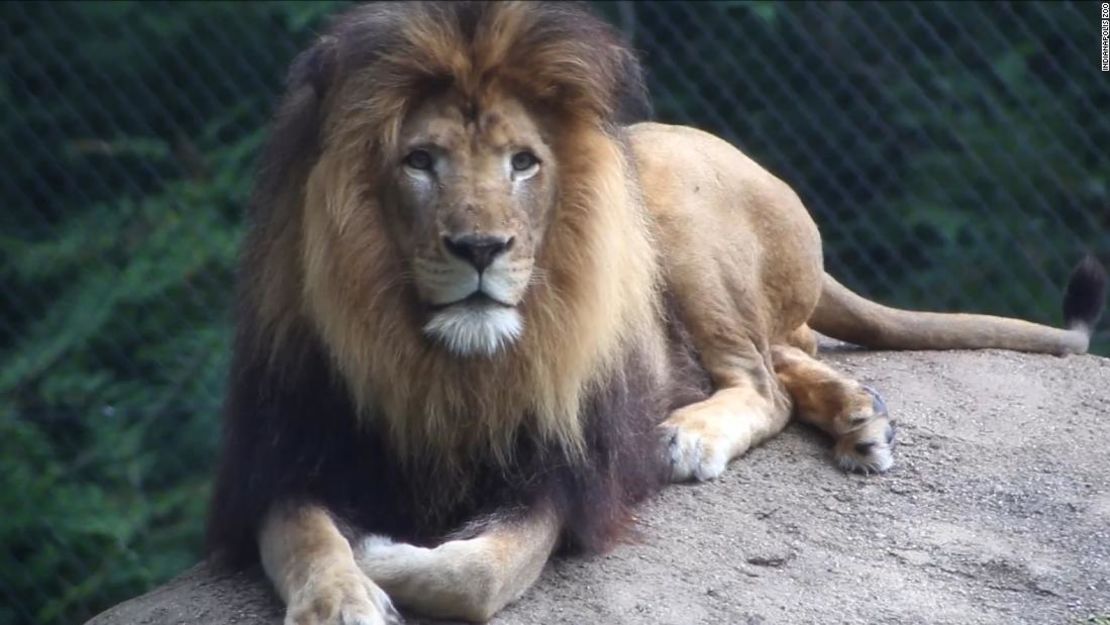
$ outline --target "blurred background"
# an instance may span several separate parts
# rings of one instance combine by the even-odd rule
[[[13,2],[0,8],[0,624],[79,623],[109,605],[154,587],[198,560],[230,338],[230,300],[234,262],[256,154],[290,60],[342,3]],[[795,187],[822,227],[828,268],[850,287],[886,303],[909,307],[1008,314],[1059,325],[1061,285],[1085,249],[1110,260],[1110,77],[1099,71],[1099,3],[928,3],[623,2],[597,4],[644,55],[659,120],[694,125],[724,136]],[[1110,336],[1101,332],[1094,351],[1110,355]]]

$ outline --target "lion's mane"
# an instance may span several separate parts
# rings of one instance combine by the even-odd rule
[[[254,553],[256,527],[269,506],[285,500],[317,500],[354,527],[419,542],[434,539],[470,518],[548,498],[564,509],[570,543],[596,550],[617,535],[630,504],[658,486],[662,475],[653,427],[665,413],[669,366],[656,260],[621,127],[648,110],[640,66],[611,30],[579,6],[563,4],[450,2],[441,4],[379,3],[361,6],[338,17],[323,38],[296,59],[261,164],[252,200],[239,278],[237,328],[225,415],[225,445],[210,514],[209,546],[239,563]],[[425,339],[405,268],[389,237],[389,219],[380,191],[385,163],[397,158],[396,136],[405,117],[422,98],[452,88],[479,110],[508,95],[520,99],[559,128],[553,147],[559,162],[558,203],[536,260],[541,277],[521,305],[526,330],[518,343],[492,358],[459,358]]]

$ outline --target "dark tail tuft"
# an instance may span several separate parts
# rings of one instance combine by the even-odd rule
[[[1082,327],[1088,335],[1092,333],[1103,311],[1106,299],[1108,278],[1106,269],[1093,254],[1087,254],[1073,270],[1066,288],[1063,306],[1065,324],[1068,329]]]

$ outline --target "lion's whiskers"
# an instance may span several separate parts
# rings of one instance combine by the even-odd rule
[[[534,286],[548,286],[549,282],[546,270],[537,267],[532,270],[532,273],[527,282],[527,286],[531,287]]]

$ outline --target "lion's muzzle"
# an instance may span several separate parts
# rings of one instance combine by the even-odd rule
[[[516,307],[522,299],[532,274],[531,260],[513,260],[508,253],[512,246],[512,237],[478,237],[470,236],[444,240],[445,246],[450,254],[439,262],[417,261],[414,266],[417,285],[423,299],[431,308],[430,318],[424,326],[424,333],[458,355],[492,355],[516,340],[524,329],[521,316]]]

